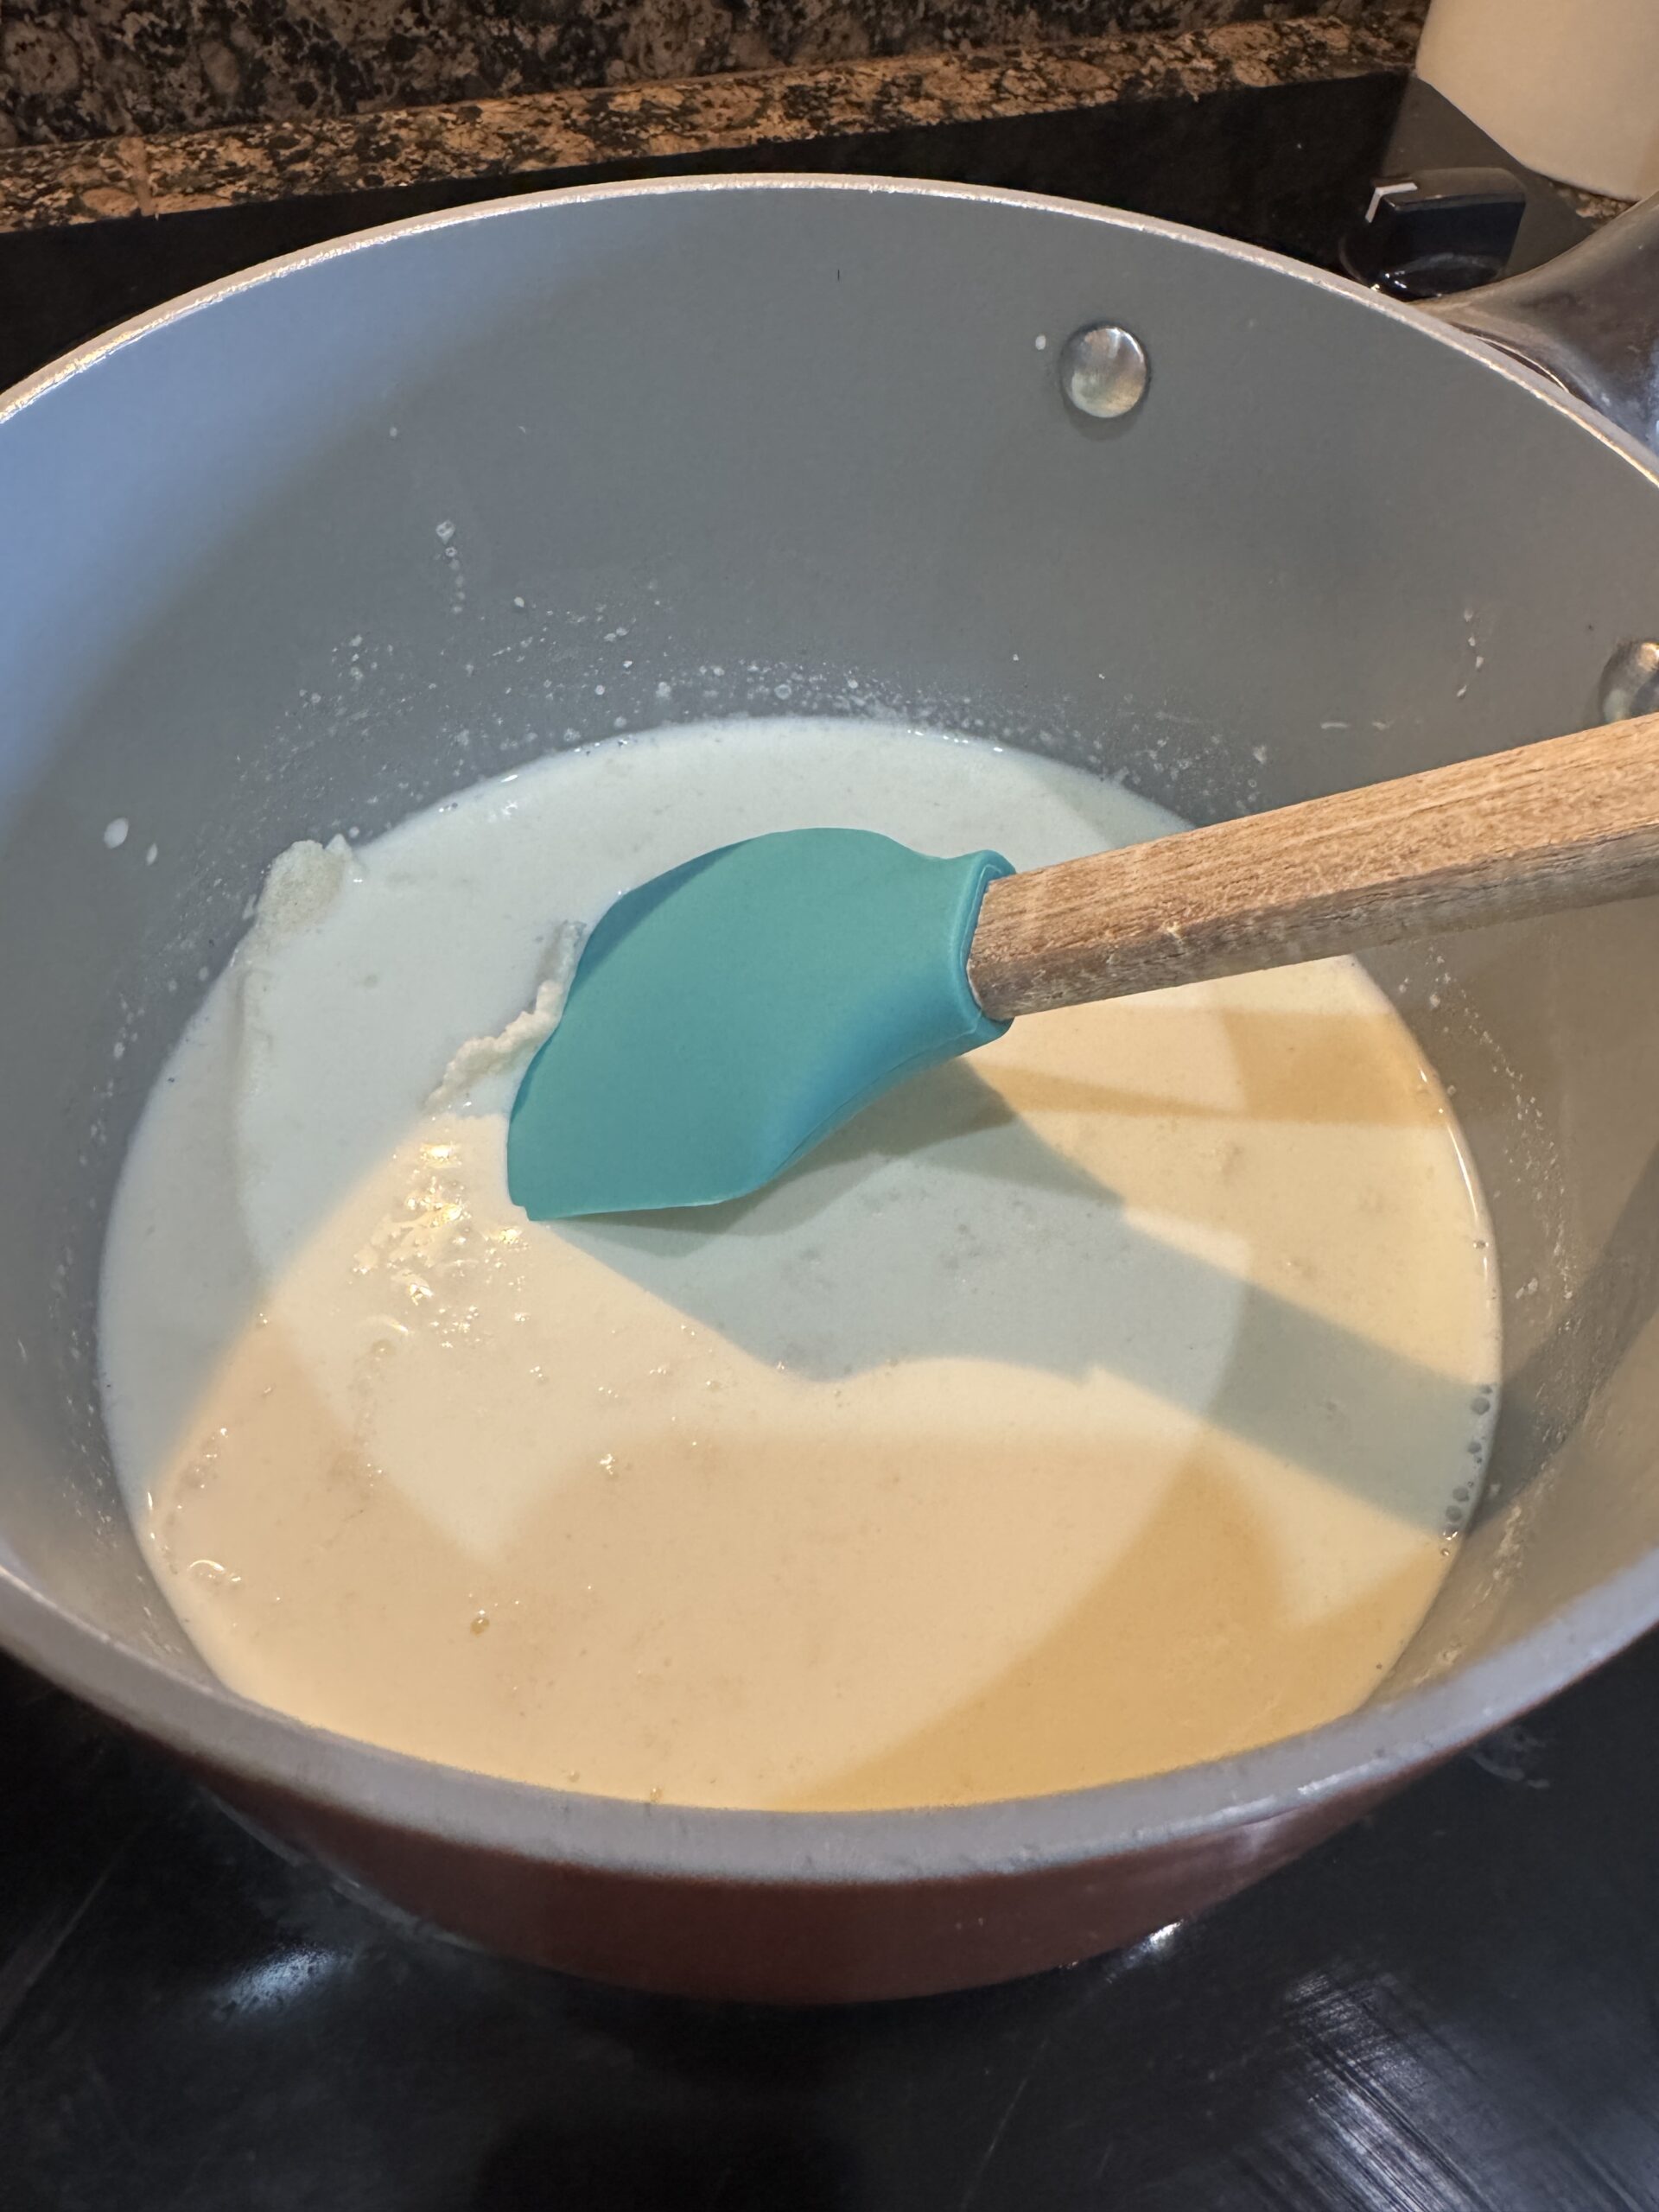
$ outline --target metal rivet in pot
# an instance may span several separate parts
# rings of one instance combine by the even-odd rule
[[[1603,671],[1598,695],[1602,718],[1608,722],[1659,711],[1659,640],[1627,640],[1615,650]]]
[[[1145,348],[1132,333],[1119,326],[1101,322],[1077,330],[1066,341],[1059,357],[1058,373],[1064,397],[1077,411],[1096,419],[1116,419],[1130,414],[1143,400],[1149,380],[1149,365]]]

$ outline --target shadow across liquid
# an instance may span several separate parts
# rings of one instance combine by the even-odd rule
[[[1401,1471],[1431,1457],[1445,1465],[1448,1436],[1473,1428],[1469,1382],[1448,1376],[1140,1225],[1121,1196],[1051,1146],[969,1062],[934,1069],[879,1100],[768,1190],[717,1207],[562,1223],[556,1232],[761,1361],[829,1382],[888,1363],[944,1357],[995,1361],[1076,1378],[1101,1369],[1397,1513],[1403,1509]],[[1320,1100],[1332,1118],[1359,1119],[1391,1108],[1344,1077],[1349,1023],[1337,1016],[1314,1047],[1322,1080],[1300,1094],[1275,1072],[1287,1024],[1324,1028],[1319,1017],[1228,1017],[1244,1083],[1238,1116],[1317,1118],[1305,1105]],[[1055,1296],[1054,1267],[1064,1243],[1091,1239],[1134,1283],[1139,1318],[1156,1311],[1171,1326],[1122,1325],[1138,1314]],[[1089,1112],[1217,1116],[1216,1109],[1021,1073],[1008,1087],[1021,1108],[1063,1103]],[[921,1238],[922,1215],[883,1168],[925,1152],[963,1184],[963,1207],[945,1250]],[[1015,1230],[989,1252],[976,1233],[975,1183],[1011,1187]],[[1211,1335],[1231,1344],[1218,1377],[1193,1357],[1195,1343]],[[1439,1528],[1445,1492],[1417,1517]]]

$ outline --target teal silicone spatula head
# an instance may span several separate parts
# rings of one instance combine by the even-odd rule
[[[621,896],[588,936],[560,1023],[525,1071],[512,1108],[506,1148],[510,1195],[535,1220],[712,1204],[754,1192],[895,1082],[999,1036],[1007,1025],[986,1017],[966,982],[966,959],[986,884],[1012,869],[997,853],[929,858],[874,832],[824,828],[768,835],[709,853]]]

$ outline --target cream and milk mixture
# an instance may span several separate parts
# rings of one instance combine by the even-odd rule
[[[1421,1620],[1481,1477],[1498,1367],[1487,1226],[1440,1090],[1377,989],[1344,961],[1022,1020],[997,1044],[893,1093],[760,1198],[695,1214],[537,1226],[506,1196],[504,1116],[525,1055],[554,1018],[578,933],[623,889],[718,843],[783,826],[849,823],[944,854],[993,844],[1026,868],[1173,826],[1123,790],[1025,754],[894,728],[781,721],[691,728],[556,757],[431,809],[360,850],[302,845],[278,861],[251,931],[180,1044],[138,1127],[109,1232],[100,1319],[106,1414],[118,1468],[159,1582],[209,1663],[239,1692],[323,1726],[460,1766],[630,1798],[772,1808],[902,1807],[1052,1791],[1205,1759],[1312,1726],[1363,1700]]]

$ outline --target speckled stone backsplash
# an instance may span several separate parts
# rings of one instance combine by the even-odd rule
[[[338,117],[396,106],[891,54],[1086,38],[1113,31],[1188,31],[1247,19],[1285,19],[1317,12],[1357,21],[1404,11],[1412,0],[0,0],[0,146],[194,130],[221,124]]]

